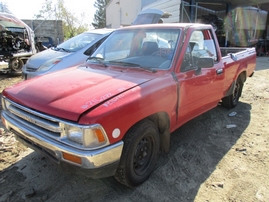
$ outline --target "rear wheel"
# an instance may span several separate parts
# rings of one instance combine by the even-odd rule
[[[223,98],[221,103],[224,107],[231,108],[235,107],[237,105],[242,92],[243,86],[243,84],[241,80],[239,79],[237,79],[234,89],[232,94],[228,96]]]
[[[160,147],[160,141],[158,129],[154,123],[148,120],[144,120],[134,125],[126,135],[124,139],[124,146],[119,166],[116,173],[115,178],[121,183],[129,187],[137,186],[147,180],[150,175],[154,169],[157,159],[158,154]]]

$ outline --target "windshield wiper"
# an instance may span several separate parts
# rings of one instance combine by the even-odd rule
[[[64,48],[58,47],[56,47],[53,49],[58,51],[61,50],[65,52],[70,52],[70,51]]]
[[[156,73],[158,71],[149,67],[140,66],[138,67],[147,71],[149,71],[153,73]]]
[[[93,60],[97,61],[105,67],[107,67],[107,65],[104,61],[104,58],[98,57],[91,57],[87,58],[87,62],[89,60]]]
[[[120,61],[109,61],[109,63],[122,65],[123,66],[129,66],[136,67],[140,67],[140,65],[135,63],[126,62]]]
[[[120,61],[109,61],[109,63],[122,65],[123,66],[128,66],[134,68],[138,68],[149,71],[153,73],[157,72],[156,70],[149,67],[140,66],[139,64],[135,63],[126,62]]]

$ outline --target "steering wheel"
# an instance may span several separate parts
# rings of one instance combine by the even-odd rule
[[[167,56],[171,53],[171,49],[161,48],[159,50],[152,53],[151,55],[154,56],[160,57],[167,58]]]

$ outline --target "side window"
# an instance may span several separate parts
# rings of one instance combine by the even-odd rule
[[[204,48],[207,52],[209,56],[213,57],[214,61],[217,61],[217,53],[214,41],[213,39],[207,39],[209,40],[205,40],[204,43]]]
[[[193,69],[193,63],[192,59],[191,48],[190,43],[189,43],[185,53],[184,56],[181,66],[181,71],[187,71]]]
[[[188,71],[197,68],[198,63],[198,59],[201,57],[212,57],[216,62],[217,60],[217,53],[214,41],[210,30],[197,30],[192,32],[184,57],[181,67],[181,71]]]

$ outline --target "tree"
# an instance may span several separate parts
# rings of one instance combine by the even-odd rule
[[[44,5],[43,3],[42,8],[39,12],[39,14],[35,15],[36,20],[37,19],[41,19],[48,20],[48,19],[53,20],[62,20],[63,24],[64,38],[67,39],[72,37],[87,30],[87,26],[81,21],[72,13],[67,9],[64,3],[64,0],[57,0],[57,2],[54,6],[52,3],[52,0],[45,0]],[[83,18],[83,16],[85,14],[81,14]]]
[[[79,30],[81,29],[81,24],[80,24],[78,19],[69,11],[67,9],[64,5],[64,0],[58,0],[58,9],[57,18],[63,20],[64,24],[64,28],[65,38],[70,38],[78,34],[79,34]],[[83,30],[84,31],[87,29]]]
[[[94,22],[92,24],[94,28],[105,28],[106,26],[106,5],[108,4],[109,0],[96,0],[94,4],[94,7],[97,9],[94,15]]]

